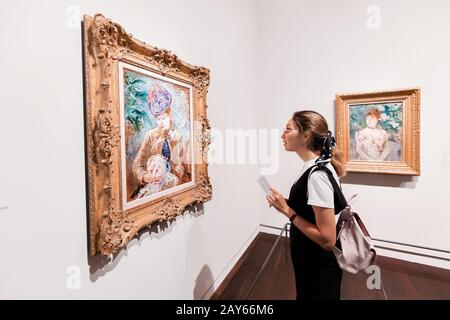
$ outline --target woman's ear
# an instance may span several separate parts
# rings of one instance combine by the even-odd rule
[[[306,132],[302,133],[303,137],[305,140],[306,141],[308,141],[310,137],[310,132]]]
[[[310,143],[311,135],[311,132],[306,132],[302,133],[304,141],[304,143],[307,147]]]

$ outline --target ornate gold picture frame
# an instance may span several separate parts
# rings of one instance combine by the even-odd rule
[[[420,175],[420,88],[411,88],[389,91],[384,91],[364,93],[336,94],[336,138],[339,149],[344,152],[348,172],[358,172],[381,173],[408,175]]]
[[[94,17],[84,16],[83,34],[85,89],[86,146],[89,212],[89,238],[90,254],[110,255],[126,245],[141,229],[159,221],[172,219],[183,212],[188,206],[210,200],[213,193],[207,172],[207,154],[210,141],[210,128],[206,113],[206,99],[209,83],[209,69],[188,64],[169,51],[151,46],[134,38],[119,25],[97,13]]]

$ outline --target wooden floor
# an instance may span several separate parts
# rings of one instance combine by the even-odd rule
[[[256,277],[278,236],[266,233],[259,233],[247,250],[211,298],[215,300],[231,299],[244,300],[274,300],[295,299],[294,277],[289,254],[289,239],[284,236],[280,239],[266,265],[258,277]],[[380,272],[387,299],[391,300],[410,299],[450,299],[450,270],[442,269],[380,256],[377,259],[377,264],[380,268]],[[361,271],[358,275],[344,273],[341,289],[341,299],[357,299],[384,300],[385,296],[381,288],[368,289],[367,282],[376,286],[374,277]]]

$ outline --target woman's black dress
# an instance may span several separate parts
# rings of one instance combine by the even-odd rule
[[[297,300],[304,299],[340,299],[340,289],[342,276],[342,272],[332,251],[326,251],[316,243],[303,234],[294,224],[291,224],[290,231],[290,239],[291,255],[295,276],[297,295]],[[307,192],[307,184],[310,171],[317,166],[313,166],[304,172],[297,182],[292,186],[287,204],[300,216],[312,224],[316,224],[315,217],[312,206],[308,205]],[[339,213],[342,208],[335,192],[334,197],[334,202],[335,212]]]

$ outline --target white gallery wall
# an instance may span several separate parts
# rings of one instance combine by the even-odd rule
[[[1,65],[2,75],[0,134],[2,156],[0,168],[0,237],[2,256],[0,267],[0,298],[63,298],[198,299],[207,296],[207,288],[215,289],[241,248],[252,235],[261,221],[257,193],[253,187],[257,169],[255,165],[212,164],[209,168],[214,198],[197,213],[187,213],[161,231],[145,232],[109,263],[96,258],[89,261],[87,254],[82,58],[81,37],[77,12],[92,15],[99,12],[119,23],[137,38],[155,46],[171,50],[188,63],[208,67],[211,71],[211,83],[207,98],[209,123],[216,129],[257,127],[256,100],[257,9],[255,1],[230,0],[91,1],[3,1],[0,13]],[[80,289],[76,290],[78,272]]]
[[[327,1],[287,0],[259,0],[258,4],[259,12],[259,77],[258,87],[261,127],[281,128],[294,111],[302,109],[312,109],[321,113],[328,119],[331,130],[335,130],[335,115],[334,102],[335,94],[384,90],[413,87],[421,87],[421,174],[418,178],[379,174],[349,174],[343,181],[344,194],[350,195],[359,194],[355,207],[361,214],[372,236],[378,239],[450,251],[450,184],[450,146],[448,128],[450,92],[450,36],[450,2],[445,0],[424,1],[420,0],[371,1],[359,0]],[[376,242],[377,245],[420,254],[412,255],[397,251],[379,249],[379,254],[450,268],[450,263],[444,260],[424,257],[429,255],[450,259],[450,254],[384,242]],[[271,183],[287,195],[292,184],[298,176],[302,164],[297,155],[282,153],[280,157],[280,169],[278,174],[271,177]],[[262,210],[262,224],[283,225],[287,219],[264,206]]]

